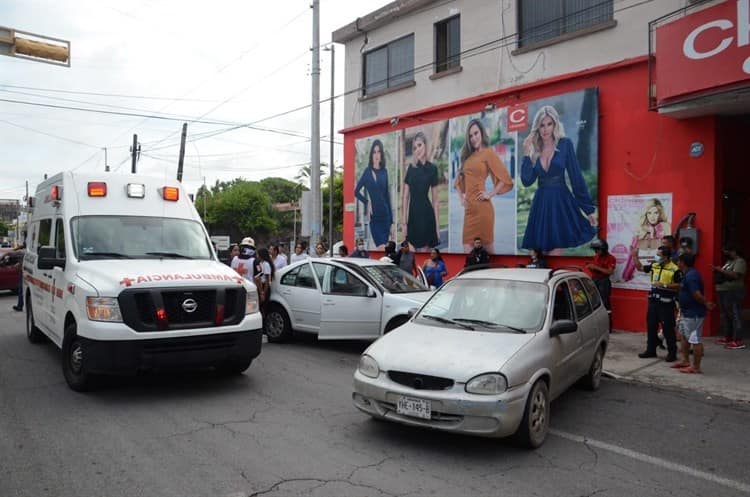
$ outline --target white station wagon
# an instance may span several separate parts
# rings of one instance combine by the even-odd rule
[[[289,339],[293,331],[317,334],[319,339],[375,339],[406,322],[411,314],[434,293],[419,280],[393,264],[372,259],[356,258],[310,258],[290,265],[278,271],[273,280],[269,309],[264,321],[264,329],[269,342],[282,342]]]

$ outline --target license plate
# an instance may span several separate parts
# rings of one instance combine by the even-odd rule
[[[402,396],[398,398],[397,405],[397,413],[409,416],[426,419],[431,419],[431,401],[426,400]]]

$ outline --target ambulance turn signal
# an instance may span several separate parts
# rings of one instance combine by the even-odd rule
[[[89,197],[105,197],[107,193],[107,186],[105,182],[88,182],[87,189]]]
[[[179,189],[176,187],[171,187],[165,186],[162,191],[164,200],[173,201],[179,201]]]

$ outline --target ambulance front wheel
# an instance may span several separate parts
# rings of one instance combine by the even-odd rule
[[[91,388],[93,379],[91,374],[86,372],[84,348],[81,339],[77,335],[77,326],[75,322],[71,322],[66,328],[62,348],[62,367],[64,376],[68,385],[72,390],[80,392],[86,391]]]

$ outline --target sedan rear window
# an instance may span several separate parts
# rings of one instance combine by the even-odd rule
[[[546,284],[492,279],[457,279],[447,282],[425,305],[416,318],[424,317],[434,324],[436,318],[463,323],[469,323],[477,330],[485,331],[490,330],[505,331],[509,329],[519,329],[529,332],[539,331],[543,325],[547,310],[548,290]]]
[[[430,291],[422,283],[410,274],[406,272],[394,265],[383,265],[363,266],[362,269],[369,277],[391,293],[404,293]]]

